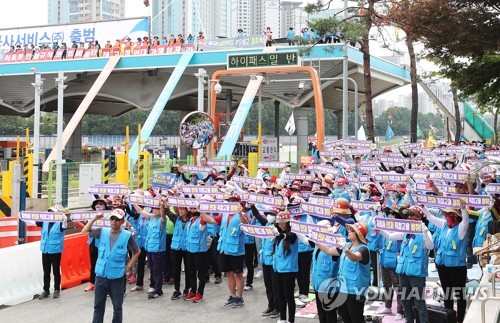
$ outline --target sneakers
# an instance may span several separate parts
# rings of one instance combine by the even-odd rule
[[[53,297],[54,298],[59,298],[60,296],[60,290],[54,290]]]
[[[237,297],[230,295],[227,300],[224,304],[224,306],[230,306],[236,301]]]
[[[148,299],[154,299],[159,297],[162,296],[163,293],[154,292],[152,293],[148,293]]]
[[[385,306],[381,306],[376,312],[376,314],[392,314],[392,312],[391,308],[386,308]]]
[[[262,312],[262,316],[269,316],[273,311],[274,310],[268,307],[265,311]]]
[[[298,299],[303,303],[305,304],[309,303],[308,295],[304,295],[303,294],[299,295]]]
[[[274,311],[270,313],[270,318],[278,318],[280,316],[280,312],[278,310],[274,310]]]
[[[177,291],[174,291],[171,297],[171,300],[176,300],[181,298],[182,296],[181,292],[176,290]]]
[[[246,284],[244,288],[244,291],[249,291],[253,289],[253,286],[250,284]]]
[[[215,280],[214,284],[221,284],[222,282],[222,278],[220,277],[216,277]]]
[[[257,278],[262,278],[263,276],[263,271],[260,269],[255,275],[254,277]]]
[[[142,286],[137,286],[138,285],[134,286],[134,287],[130,289],[130,292],[141,291],[144,289]]]
[[[188,295],[189,291],[188,293],[188,290],[185,289],[185,291],[184,289],[181,297],[184,298]]]
[[[148,293],[147,291],[148,294],[153,293],[156,291],[155,288],[151,287],[148,289]]]
[[[89,292],[94,290],[95,286],[94,284],[90,283],[89,284],[84,290],[85,292]]]
[[[46,291],[43,291],[39,296],[39,300],[42,300],[48,298],[50,296],[50,292]]]
[[[305,307],[306,304],[302,302],[299,298],[295,298],[295,301],[296,307],[300,308]]]
[[[239,308],[243,306],[244,306],[244,302],[243,298],[237,297],[236,296],[236,300],[232,303],[232,308]]]
[[[194,304],[195,303],[198,303],[202,301],[203,299],[203,295],[199,293],[196,293],[196,294],[193,299]]]
[[[402,314],[398,313],[397,313],[394,319],[395,321],[399,321],[404,319],[404,316]]]
[[[190,293],[189,291],[189,295],[188,293],[184,298],[185,301],[193,300],[196,295],[195,293],[191,291]]]

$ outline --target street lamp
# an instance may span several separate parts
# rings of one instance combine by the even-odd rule
[[[41,74],[35,67],[30,68],[31,72],[35,74],[35,83],[31,83],[35,90],[34,107],[34,118],[33,151],[33,162],[34,166],[32,196],[36,198],[41,197],[41,193],[39,197],[38,189],[39,175],[39,160],[40,138],[40,97],[43,92],[43,79],[41,78]]]

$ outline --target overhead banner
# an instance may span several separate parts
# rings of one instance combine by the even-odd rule
[[[205,50],[225,50],[229,49],[250,48],[256,47],[261,48],[265,46],[266,40],[266,35],[256,35],[254,36],[249,36],[230,38],[224,38],[206,39],[201,42],[200,47]]]
[[[274,238],[275,236],[272,231],[272,227],[270,226],[260,226],[245,224],[240,224],[240,227],[245,234],[248,235],[256,237],[265,238]]]
[[[15,46],[20,45],[23,49],[25,45],[29,45],[33,44],[37,47],[41,45],[47,45],[52,46],[54,42],[60,43],[66,42],[69,48],[74,40],[78,45],[81,42],[88,43],[91,41],[101,40],[103,47],[105,39],[113,41],[117,39],[124,40],[128,37],[133,39],[142,38],[149,35],[149,18],[133,18],[131,19],[124,19],[103,21],[88,23],[67,24],[59,25],[48,25],[32,27],[5,29],[0,30],[0,42],[3,47]]]
[[[27,211],[22,211],[20,212],[19,213],[19,218],[23,221],[47,222],[62,222],[66,219],[66,215],[62,212],[49,212]]]
[[[378,230],[382,230],[386,231],[407,233],[414,234],[422,234],[422,222],[418,221],[405,220],[401,219],[396,219],[377,217],[375,220],[375,225]]]
[[[200,202],[198,211],[206,213],[236,213],[240,211],[241,206],[239,203],[221,202]]]

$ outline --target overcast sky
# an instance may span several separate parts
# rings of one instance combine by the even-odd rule
[[[48,16],[47,0],[0,0],[0,28],[4,29],[6,28],[30,26],[47,24]],[[149,15],[149,7],[145,7],[141,0],[125,0],[126,6],[126,17],[141,17]]]

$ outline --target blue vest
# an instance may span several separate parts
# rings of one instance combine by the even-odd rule
[[[370,283],[370,262],[365,265],[360,262],[354,262],[347,257],[345,252],[343,252],[340,258],[339,265],[339,270],[338,274],[339,278],[344,279],[340,281],[340,292],[342,293],[358,295],[363,295],[365,294]],[[354,252],[353,253],[357,252],[361,247],[368,247],[364,244],[360,244],[350,251]],[[351,245],[352,243],[348,244]]]
[[[145,249],[149,252],[162,252],[166,250],[166,232],[164,228],[162,230],[161,226],[162,222],[161,221],[161,217],[153,217],[149,219],[148,229],[148,233],[146,239],[145,245]]]
[[[447,225],[444,225],[440,232],[439,237],[439,246],[436,251],[436,257],[435,261],[437,265],[443,265],[447,267],[455,267],[466,266],[466,237],[463,239],[459,239],[458,234],[459,224],[450,229]]]
[[[338,271],[339,270],[337,261],[334,261],[332,256],[325,253],[317,248],[316,247],[313,253],[311,270],[312,286],[315,291],[322,293],[328,292],[327,287],[329,287],[328,284],[321,286],[324,281],[331,278],[337,277]]]
[[[150,220],[149,219],[147,220],[141,215],[138,219],[135,229],[136,229],[135,239],[139,249],[144,248],[145,248],[146,241],[148,233],[148,228]]]
[[[290,244],[290,253],[285,257],[285,251],[283,247],[283,239],[276,245],[273,257],[273,269],[278,273],[283,273],[298,272],[298,239],[292,244]]]
[[[492,221],[494,217],[490,216],[486,219],[484,219],[484,212],[482,211],[480,216],[476,225],[474,238],[473,240],[472,247],[482,247],[483,243],[484,242],[486,238],[486,234],[488,233],[488,223]]]
[[[312,251],[313,249],[309,244],[305,244],[301,241],[299,239],[298,244],[298,251],[299,253],[308,252]],[[301,222],[305,223],[307,220],[307,214],[303,214],[305,215],[301,215],[298,221]]]
[[[382,237],[383,249],[381,249],[380,261],[380,265],[385,268],[391,269],[395,269],[397,265],[397,257],[400,250],[401,243],[397,241],[390,240]]]
[[[262,238],[261,241],[261,247],[260,260],[262,264],[269,266],[273,265],[273,243],[274,239],[270,238]],[[271,226],[271,224],[267,223],[266,226]]]
[[[220,235],[217,250],[221,253],[228,255],[235,256],[240,256],[245,254],[244,239],[244,232],[240,228],[240,220],[238,214],[234,214],[228,224],[229,213],[222,213],[222,220],[220,226]]]
[[[219,226],[217,224],[207,223],[206,225],[206,229],[209,236],[215,237],[218,234],[219,230]]]
[[[176,220],[175,223],[174,230],[172,238],[171,249],[176,250],[186,250],[186,234],[187,232],[186,227],[188,226],[188,222],[183,228],[183,223],[179,216]]]
[[[377,232],[374,233],[373,231],[375,228],[375,217],[372,216],[371,211],[367,219],[368,231],[367,236],[366,236],[368,241],[367,246],[370,251],[375,251],[380,248],[382,241],[382,235]]]
[[[424,239],[422,234],[415,235],[411,242],[411,244],[407,238],[408,234],[405,234],[403,240],[401,244],[401,249],[399,257],[397,260],[396,273],[400,274],[404,274],[408,276],[421,277],[428,277],[428,258],[429,250],[425,248]]]
[[[95,272],[98,276],[110,279],[118,279],[123,277],[125,273],[127,254],[127,247],[128,241],[131,235],[129,231],[122,229],[120,234],[112,249],[110,247],[110,228],[103,228],[101,232],[98,258],[96,263]]]
[[[55,222],[49,231],[49,222],[43,222],[41,233],[40,249],[43,253],[48,254],[52,254],[61,253],[64,248],[64,230],[61,230],[61,223]]]
[[[245,212],[247,215],[249,220],[248,224],[253,225],[255,225],[256,221],[256,219],[251,212],[251,210],[249,210]],[[255,242],[255,237],[250,235],[246,235],[245,233],[244,242],[246,244],[254,244]]]
[[[191,253],[206,252],[208,248],[207,247],[207,238],[208,234],[206,228],[202,232],[200,229],[201,215],[193,222],[189,222],[186,224],[187,230],[186,236],[187,246],[187,251]]]

